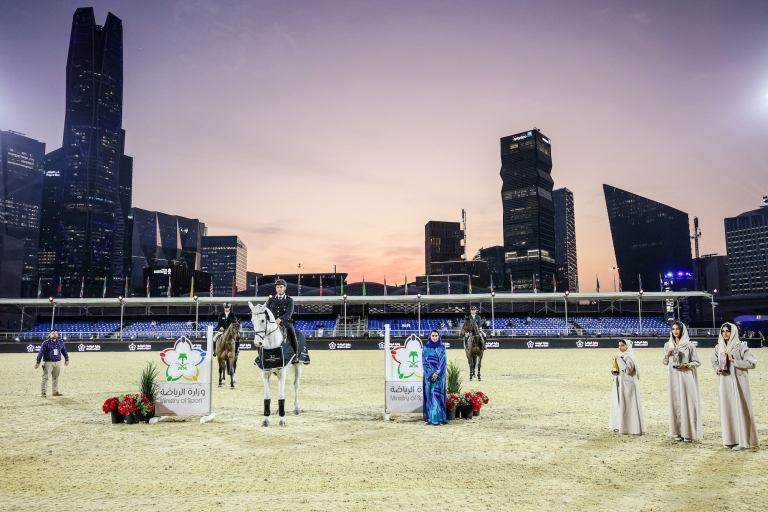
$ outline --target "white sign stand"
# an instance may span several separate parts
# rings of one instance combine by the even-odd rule
[[[206,423],[210,421],[216,416],[212,409],[213,339],[213,327],[208,325],[207,334],[207,342],[205,354],[201,356],[201,349],[197,348],[190,350],[192,343],[185,337],[178,339],[173,349],[165,349],[160,355],[163,362],[167,367],[166,373],[168,381],[160,383],[158,393],[165,399],[156,401],[156,410],[161,409],[164,414],[150,419],[151,425],[172,417],[199,414],[204,414],[200,419],[200,423]],[[176,351],[177,347],[184,347],[184,350]]]
[[[390,327],[387,323],[385,327],[384,340],[385,362],[385,396],[384,421],[391,420],[391,412],[416,413],[423,413],[423,385],[422,344],[420,339],[414,334],[408,337],[403,345],[395,348],[396,356],[393,352],[390,339]]]

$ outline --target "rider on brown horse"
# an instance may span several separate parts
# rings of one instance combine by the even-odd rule
[[[225,302],[223,306],[224,311],[219,315],[216,329],[221,333],[225,332],[230,325],[239,323],[233,311],[231,311],[231,303]],[[236,343],[236,354],[239,354],[240,340],[238,336]]]
[[[478,313],[477,315],[478,308],[474,303],[470,307],[470,318],[474,322],[481,337],[482,350],[486,350],[486,335],[482,329],[482,318]],[[469,341],[472,335],[471,333],[466,333],[464,339],[464,347],[465,351],[469,351]]]

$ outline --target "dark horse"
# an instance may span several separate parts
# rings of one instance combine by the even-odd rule
[[[477,366],[477,379],[481,382],[481,375],[480,373],[484,350],[482,342],[482,337],[476,324],[471,318],[467,317],[460,331],[460,336],[464,337],[466,335],[468,338],[465,351],[470,369],[470,381],[473,380],[475,373],[475,366]]]
[[[231,324],[216,340],[216,346],[215,351],[219,366],[219,387],[224,386],[226,379],[225,368],[230,377],[231,388],[234,389],[236,381],[235,375],[237,363],[236,342],[239,340],[240,336],[237,324]]]

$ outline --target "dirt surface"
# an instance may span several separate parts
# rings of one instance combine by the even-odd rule
[[[132,425],[113,425],[100,408],[106,397],[137,390],[138,375],[150,354],[72,354],[71,366],[63,368],[60,387],[63,397],[39,398],[40,370],[33,370],[34,355],[3,354],[0,393],[0,510],[99,510],[144,508],[174,510],[251,510],[267,506],[274,510],[395,510],[399,509],[522,510],[765,510],[768,502],[768,451],[728,452],[721,445],[716,380],[708,366],[699,373],[704,413],[704,441],[696,444],[675,443],[668,434],[666,369],[661,363],[661,349],[637,349],[642,368],[641,391],[649,433],[643,437],[622,436],[608,429],[611,384],[610,357],[615,351],[607,349],[551,349],[547,350],[496,350],[486,353],[482,383],[464,383],[465,389],[482,389],[491,399],[479,417],[438,427],[427,426],[415,415],[393,415],[392,421],[383,421],[383,363],[381,351],[313,351],[311,365],[305,368],[300,396],[302,416],[289,415],[287,427],[260,427],[263,387],[247,352],[241,359],[237,390],[214,387],[215,421],[204,425],[194,420]],[[761,441],[767,441],[768,350],[753,350],[760,364],[749,374]],[[466,363],[461,352],[450,349],[449,358],[460,362],[466,376]],[[293,404],[293,387],[288,385],[286,402]],[[273,380],[273,406],[276,410],[276,385]],[[701,359],[709,361],[709,350],[702,350]]]

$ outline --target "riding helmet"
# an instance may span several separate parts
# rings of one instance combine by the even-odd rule
[[[230,309],[231,307],[231,303],[227,302],[226,302],[222,304],[225,309]]]

